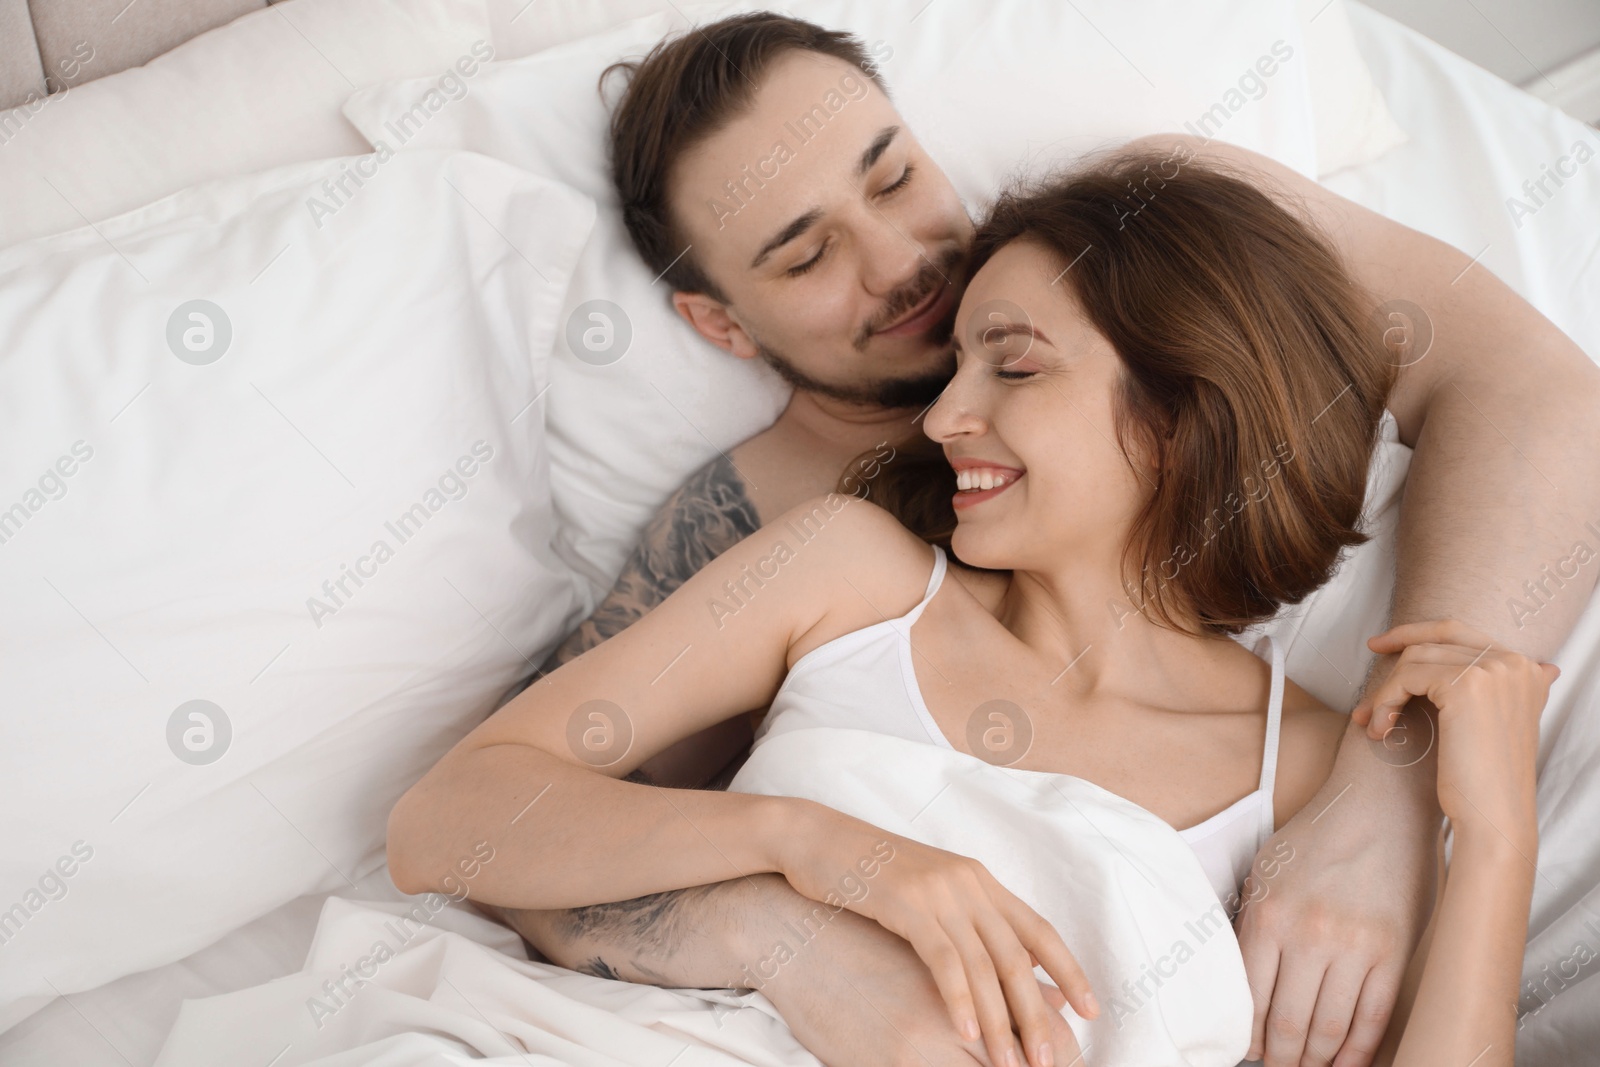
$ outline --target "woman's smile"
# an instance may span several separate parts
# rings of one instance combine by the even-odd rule
[[[952,505],[958,509],[971,507],[995,497],[1025,476],[1025,472],[1006,468],[972,467],[957,471],[958,490],[952,497]]]

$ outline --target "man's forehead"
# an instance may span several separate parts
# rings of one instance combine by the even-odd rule
[[[860,69],[833,56],[795,50],[776,59],[764,73],[750,105],[724,127],[685,154],[676,169],[672,199],[675,210],[703,242],[717,246],[718,254],[739,254],[745,263],[792,221],[842,195],[853,195],[863,162],[874,161],[894,139],[906,136],[903,120],[878,86]]]
[[[782,102],[797,95],[811,95],[813,90],[837,86],[842,76],[849,75],[857,80],[870,83],[871,79],[859,68],[845,60],[829,54],[800,49],[791,49],[773,58],[767,65],[757,83],[753,104]]]

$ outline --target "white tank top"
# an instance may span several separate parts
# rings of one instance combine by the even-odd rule
[[[850,632],[808,652],[791,668],[754,737],[756,747],[772,734],[815,727],[839,727],[869,730],[953,749],[926,707],[913,667],[909,632],[939,588],[947,568],[946,555],[939,546],[933,546],[937,557],[923,599],[905,615]],[[1251,650],[1259,656],[1270,650],[1271,686],[1263,759],[1258,788],[1207,820],[1178,832],[1196,854],[1220,901],[1233,912],[1256,854],[1274,832],[1273,800],[1284,685],[1283,656],[1269,635],[1262,635]]]

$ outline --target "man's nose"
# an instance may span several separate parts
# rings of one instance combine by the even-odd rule
[[[913,282],[928,260],[924,249],[872,206],[866,205],[864,211],[861,261],[864,287],[875,296],[886,296]]]

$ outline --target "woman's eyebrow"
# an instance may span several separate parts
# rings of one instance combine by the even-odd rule
[[[1004,340],[1014,336],[1024,337],[1045,343],[1054,347],[1053,342],[1040,330],[1030,322],[1003,322],[984,327],[978,334],[987,344],[994,340]]]

